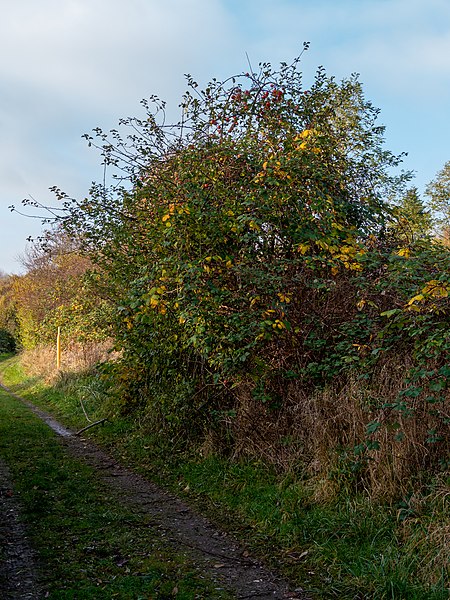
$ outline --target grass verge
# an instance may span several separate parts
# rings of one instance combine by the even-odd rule
[[[265,465],[246,462],[237,463],[217,456],[203,457],[196,452],[187,452],[179,446],[176,439],[168,440],[150,433],[145,420],[129,420],[116,416],[110,424],[89,431],[92,436],[124,462],[184,496],[246,542],[249,548],[300,585],[314,592],[317,598],[400,600],[443,600],[449,598],[449,569],[448,554],[445,550],[450,530],[448,505],[450,498],[450,477],[436,481],[430,486],[429,495],[405,497],[395,505],[380,505],[363,496],[341,496],[329,502],[317,502],[311,480],[301,478],[301,473],[280,476]],[[38,379],[26,378],[15,357],[1,364],[4,381],[17,392],[57,415],[65,424],[77,428],[86,425],[85,412],[93,419],[104,416],[100,382],[94,377],[62,377],[57,385],[46,386]]]

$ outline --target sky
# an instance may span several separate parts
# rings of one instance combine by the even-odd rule
[[[155,94],[166,101],[169,114],[175,114],[186,85],[184,74],[189,73],[202,85],[214,77],[219,80],[248,70],[247,54],[254,69],[261,62],[290,62],[301,52],[304,41],[312,44],[300,63],[306,80],[312,80],[319,65],[339,80],[359,72],[366,98],[381,110],[379,122],[386,126],[386,148],[397,154],[407,152],[402,168],[415,171],[413,183],[421,193],[450,157],[450,0],[37,0],[0,0],[0,272],[21,273],[20,257],[26,250],[28,236],[36,237],[42,229],[40,220],[9,211],[10,204],[20,209],[22,199],[32,197],[43,204],[54,202],[49,187],[56,185],[75,198],[85,198],[93,181],[102,181],[101,157],[81,137],[97,126],[105,130],[116,128],[121,117],[143,116],[140,100]]]

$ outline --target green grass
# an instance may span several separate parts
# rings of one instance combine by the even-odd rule
[[[139,513],[119,504],[99,483],[92,470],[80,462],[69,457],[57,440],[55,434],[18,401],[0,391],[0,458],[8,464],[16,493],[19,497],[23,517],[31,533],[32,541],[40,559],[42,584],[49,593],[48,598],[56,600],[126,599],[173,598],[188,600],[196,598],[229,598],[202,576],[188,558],[162,542],[158,533]]]
[[[300,473],[281,476],[262,463],[235,462],[216,456],[202,457],[193,449],[187,450],[176,440],[167,440],[151,433],[145,420],[129,420],[116,416],[106,425],[92,429],[90,434],[122,461],[182,495],[221,525],[241,538],[249,548],[288,576],[297,584],[314,592],[317,599],[442,600],[450,598],[448,563],[438,559],[441,550],[427,534],[429,527],[440,524],[449,528],[448,503],[439,505],[424,501],[420,510],[399,511],[400,507],[378,504],[363,496],[342,496],[326,503],[315,502],[312,483]],[[84,406],[94,419],[105,415],[100,382],[97,378],[68,378],[50,390],[36,381],[26,379],[14,358],[2,364],[3,378],[20,393],[53,412],[68,425],[78,428],[86,424],[80,401],[81,392]]]
[[[367,498],[341,498],[334,502],[324,505],[313,502],[303,483],[293,478],[282,480],[268,470],[256,465],[228,464],[214,457],[198,463],[187,463],[178,469],[184,487],[188,486],[191,495],[206,498],[211,505],[224,506],[232,517],[232,522],[237,520],[247,528],[243,533],[256,551],[266,553],[274,566],[282,566],[283,570],[299,583],[304,584],[322,598],[362,598],[431,600],[449,598],[442,582],[430,587],[416,577],[421,557],[405,548],[402,537],[402,525],[398,522],[396,510],[372,504]]]

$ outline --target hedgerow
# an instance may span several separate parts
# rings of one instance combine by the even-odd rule
[[[209,83],[202,91],[190,76],[178,123],[167,125],[164,103],[154,97],[143,103],[144,117],[125,119],[119,125],[129,133],[95,131],[87,142],[100,149],[106,169],[115,174],[110,186],[96,184],[87,199],[77,201],[54,189],[64,208],[56,222],[97,267],[91,279],[98,294],[113,306],[112,331],[121,359],[112,366],[123,411],[144,411],[164,431],[181,431],[187,440],[200,441],[213,433],[233,452],[262,452],[279,459],[288,438],[318,473],[339,469],[356,485],[376,486],[378,480],[398,482],[425,466],[431,473],[448,467],[448,368],[449,250],[423,235],[408,240],[393,223],[397,214],[390,201],[402,194],[410,175],[397,171],[402,159],[384,148],[384,128],[377,123],[379,111],[365,98],[357,76],[338,82],[320,68],[312,85],[305,88],[298,59],[275,70],[265,62],[257,71]],[[352,389],[352,401],[342,398]]]

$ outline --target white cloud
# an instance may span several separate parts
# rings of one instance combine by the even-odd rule
[[[301,50],[302,41],[311,41],[311,51],[304,59],[304,64],[312,68],[318,64],[323,64],[329,73],[344,77],[355,71],[360,72],[363,81],[369,80],[381,90],[385,89],[400,96],[410,91],[412,101],[416,98],[420,101],[429,94],[426,83],[439,86],[440,93],[448,99],[450,92],[450,2],[446,0],[356,0],[338,1],[320,0],[312,1],[306,0],[275,2],[268,0],[249,0],[257,19],[259,30],[265,33],[253,40],[253,52],[275,60],[288,60],[291,49]]]
[[[304,41],[312,41],[311,50],[303,57],[307,78],[323,63],[329,73],[342,78],[357,70],[376,104],[381,100],[388,105],[400,137],[413,121],[427,113],[443,122],[437,131],[427,130],[429,146],[433,136],[444,144],[450,133],[442,114],[446,114],[450,91],[450,2],[446,0],[19,0],[3,3],[0,26],[0,251],[8,236],[8,252],[12,257],[14,241],[11,231],[19,232],[16,245],[21,248],[32,225],[7,212],[7,206],[30,194],[44,201],[48,198],[48,187],[56,183],[74,195],[85,194],[92,179],[99,179],[100,171],[98,156],[86,149],[80,135],[98,125],[105,129],[117,126],[117,118],[140,113],[139,99],[155,93],[167,100],[174,111],[185,88],[183,73],[189,72],[202,83],[214,76],[221,78],[246,69],[246,50],[255,67],[259,61],[290,61],[300,52]],[[0,260],[0,268],[12,268],[2,262],[4,255]],[[419,153],[416,160],[426,160]]]
[[[0,263],[3,268],[12,268],[11,231],[17,231],[17,247],[23,247],[25,237],[38,227],[7,212],[8,204],[20,204],[21,199],[30,194],[45,202],[51,199],[47,188],[55,183],[74,195],[86,194],[92,179],[102,176],[98,157],[87,149],[81,135],[96,126],[108,129],[116,126],[120,117],[139,113],[139,99],[155,93],[177,105],[185,85],[183,73],[193,70],[193,75],[205,78],[233,56],[233,46],[237,49],[233,20],[218,0],[73,0],[19,0],[3,4],[0,24],[0,247],[8,241],[9,263]]]
[[[229,26],[227,14],[216,0],[169,0],[163,1],[129,0],[125,3],[121,0],[75,0],[65,1],[49,0],[37,3],[29,0],[11,4],[4,12],[0,32],[0,66],[3,78],[7,77],[12,84],[25,84],[54,93],[56,97],[69,94],[84,106],[109,101],[116,105],[118,98],[136,98],[136,93],[147,91],[150,84],[169,91],[178,86],[175,82],[188,67],[200,61],[208,63],[210,58],[219,52],[228,51],[233,39],[232,30],[226,33]]]

